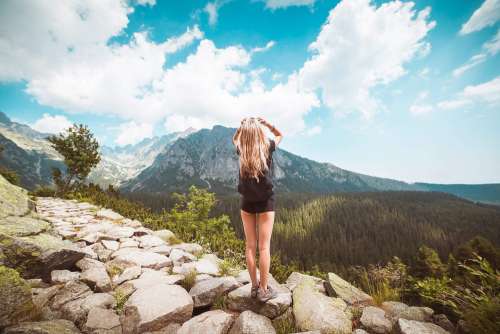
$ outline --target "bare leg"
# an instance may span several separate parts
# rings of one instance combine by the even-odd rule
[[[249,213],[245,211],[241,210],[241,216],[243,223],[244,228],[246,249],[245,248],[246,261],[250,277],[252,282],[252,286],[257,286],[256,258],[256,246],[257,244],[256,239],[257,235],[256,230],[256,214]]]
[[[265,291],[267,287],[270,265],[270,244],[271,238],[275,215],[275,211],[267,211],[259,214],[258,219],[258,225],[259,259],[260,281],[260,288]]]

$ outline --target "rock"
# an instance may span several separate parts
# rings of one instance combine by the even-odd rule
[[[32,300],[31,289],[24,279],[21,278],[18,272],[13,269],[4,266],[0,266],[0,328],[16,324],[20,322],[32,319],[36,314],[36,309]]]
[[[89,333],[104,334],[121,334],[122,332],[120,320],[119,316],[112,310],[108,309],[93,308],[89,311],[86,322],[84,327],[85,331]]]
[[[46,288],[32,288],[32,298],[33,302],[36,306],[38,309],[42,309],[51,299],[62,287],[62,285],[56,285]]]
[[[177,331],[181,328],[181,324],[176,323],[172,323],[170,324],[158,331],[151,332],[147,332],[147,334],[177,334]]]
[[[85,258],[77,262],[76,266],[83,270],[80,276],[80,280],[86,283],[94,290],[98,292],[104,292],[111,291],[111,280],[107,272],[105,265],[101,262],[87,258]]]
[[[24,278],[42,278],[45,282],[50,282],[50,275],[53,270],[70,268],[79,260],[85,256],[85,253],[72,245],[69,241],[65,241],[50,234],[46,233],[42,233],[35,235],[21,237],[13,236],[4,233],[0,233],[0,254],[3,254],[2,263],[9,267],[16,268]]]
[[[399,331],[400,329],[401,334],[449,334],[449,332],[438,326],[434,324],[430,323],[417,321],[400,318],[398,321]]]
[[[195,279],[195,283],[197,283],[203,280],[211,279],[212,277],[211,275],[207,274],[197,274]],[[240,285],[239,282],[238,284]]]
[[[0,233],[6,234],[15,237],[23,237],[35,235],[40,233],[45,232],[50,229],[50,224],[46,221],[35,219],[31,217],[27,216],[23,217],[13,216],[9,216],[4,218],[0,218]]]
[[[160,238],[164,241],[168,243],[169,243],[170,239],[176,236],[175,235],[175,234],[169,230],[167,229],[164,229],[160,230],[154,231],[154,235]]]
[[[154,235],[146,235],[139,237],[136,239],[139,243],[140,247],[147,249],[158,246],[165,245],[165,241],[159,237]]]
[[[163,255],[168,256],[170,255],[172,249],[170,246],[166,245],[162,245],[154,247],[153,247],[149,249],[149,251]]]
[[[210,305],[220,296],[239,287],[239,284],[234,277],[229,276],[227,277],[222,277],[206,279],[201,281],[197,283],[190,289],[189,293],[193,298],[194,303],[194,307],[201,307]]]
[[[172,268],[172,273],[176,274],[187,275],[193,272],[197,273],[196,271],[196,267],[195,262],[189,262],[187,263],[182,263],[181,265],[177,265]]]
[[[120,321],[122,328],[122,334],[137,334],[138,332],[138,328],[140,321],[140,316],[137,307],[129,306],[123,310],[120,316]]]
[[[105,232],[104,239],[118,240],[122,238],[128,238],[133,236],[135,231],[135,229],[131,227],[121,226],[113,226],[113,227]]]
[[[184,275],[169,275],[166,271],[145,270],[138,279],[132,280],[127,283],[131,284],[135,289],[141,289],[149,287],[160,283],[167,284],[175,284],[179,282],[184,279]]]
[[[453,332],[455,331],[455,327],[445,314],[434,314],[432,318],[434,323],[444,329],[452,333]]]
[[[303,274],[298,272],[292,272],[287,279],[285,283],[285,285],[289,290],[293,292],[293,291],[297,284],[298,284],[305,279],[312,279],[315,283],[315,285],[318,291],[324,293],[326,292],[324,286],[325,282],[323,279],[308,275]]]
[[[56,310],[63,306],[66,303],[70,301],[86,297],[93,293],[90,289],[85,283],[78,281],[71,281],[66,283],[62,288],[58,290],[54,297],[52,298],[51,307]]]
[[[251,282],[230,292],[227,296],[228,309],[239,311],[251,310],[252,311],[260,314],[272,319],[280,315],[285,312],[292,302],[292,297],[290,291],[286,288],[273,280],[269,280],[269,285],[272,285],[278,292],[278,296],[263,303],[254,298],[250,298]]]
[[[76,326],[70,321],[62,319],[53,320],[36,322],[26,322],[15,326],[9,327],[5,329],[4,334],[80,334],[80,332]]]
[[[229,333],[230,334],[272,334],[276,333],[276,332],[272,324],[271,320],[264,316],[255,313],[249,310],[242,312],[235,321]]]
[[[362,329],[357,329],[353,331],[353,334],[369,334],[369,333]]]
[[[81,305],[81,308],[87,312],[94,308],[113,308],[116,302],[115,299],[112,294],[106,293],[96,293],[90,295],[85,298],[84,299]]]
[[[119,249],[120,247],[120,243],[114,240],[102,240],[101,242],[104,247],[109,250],[115,251]]]
[[[400,318],[408,320],[422,321],[423,322],[431,320],[433,314],[433,310],[427,307],[423,307],[409,306],[403,303],[391,301],[383,302],[381,306],[387,313],[388,317],[389,317],[395,322]]]
[[[220,334],[226,334],[229,330],[234,321],[235,316],[222,310],[212,310],[200,314],[183,323],[181,328],[177,332],[177,334],[203,334],[207,333]]]
[[[154,232],[150,229],[146,228],[142,226],[140,227],[135,229],[133,235],[136,236],[152,235],[153,233]]]
[[[342,299],[351,305],[369,305],[373,304],[373,298],[364,292],[349,283],[333,273],[328,273],[328,279],[326,282],[326,290],[329,296],[338,297]]]
[[[117,213],[109,209],[102,209],[98,211],[97,211],[96,215],[97,217],[106,219],[114,221],[124,219],[124,217]]]
[[[273,319],[272,320],[273,327],[278,329],[287,328],[291,326],[295,327],[294,324],[295,324],[295,320],[293,314],[293,308],[289,307],[284,313]]]
[[[195,255],[200,254],[203,250],[202,246],[196,243],[179,243],[181,244],[170,245],[171,247],[176,249],[180,249]]]
[[[11,216],[23,216],[27,214],[33,206],[33,202],[29,198],[26,190],[20,187],[14,185],[9,182],[0,174],[0,218]]]
[[[112,281],[114,285],[118,285],[126,281],[132,280],[140,276],[142,272],[141,267],[139,266],[135,266],[127,268],[118,276],[113,277]]]
[[[201,259],[195,262],[195,268],[198,273],[203,273],[215,276],[219,275],[219,265],[221,261],[218,257],[213,254],[205,254]]]
[[[68,270],[55,270],[51,272],[51,282],[55,284],[63,284],[68,282],[72,280],[78,280],[80,276],[80,272],[72,272]]]
[[[178,263],[190,262],[196,260],[196,257],[190,253],[187,252],[180,249],[172,249],[170,253],[169,257],[173,262]]]
[[[296,322],[296,326],[301,330],[305,331],[312,330],[319,330],[323,333],[328,333],[332,332],[340,334],[351,333],[352,329],[351,318],[346,312],[347,306],[341,299],[325,296],[315,289],[315,284],[313,279],[306,279],[297,285],[293,292],[293,311]]]
[[[128,261],[116,258],[114,259],[109,261],[105,263],[105,266],[108,273],[111,277],[119,276],[120,274],[124,272],[124,270],[131,267],[135,267],[137,266],[135,263]]]
[[[173,322],[181,323],[186,321],[192,316],[193,306],[193,302],[191,296],[181,287],[177,285],[171,285],[162,283],[137,290],[130,296],[125,305],[125,308],[130,307],[136,307],[140,317],[140,322],[138,325],[139,332],[158,330]]]
[[[59,310],[60,317],[73,322],[77,327],[81,328],[84,324],[86,319],[87,313],[81,306],[85,298],[80,298],[68,302],[61,306]]]
[[[362,315],[360,320],[362,325],[366,328],[373,332],[382,334],[391,332],[392,328],[392,324],[390,320],[385,317],[385,311],[377,307],[369,306],[363,309]]]
[[[153,252],[141,250],[136,248],[124,248],[120,249],[112,254],[112,258],[116,258],[122,260],[132,262],[143,267],[147,268],[160,269],[164,267],[171,266],[172,262],[168,257]]]
[[[120,244],[120,248],[128,248],[126,247],[137,248],[139,245],[140,244],[136,241],[130,238],[123,238],[119,240],[122,240]]]

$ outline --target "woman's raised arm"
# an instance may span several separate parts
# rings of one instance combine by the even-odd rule
[[[258,120],[272,132],[275,137],[274,141],[275,141],[276,146],[279,144],[282,139],[283,136],[281,132],[275,127],[268,122],[264,120],[265,119],[259,117]]]

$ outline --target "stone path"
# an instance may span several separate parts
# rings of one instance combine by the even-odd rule
[[[33,302],[39,312],[39,322],[25,322],[5,328],[5,333],[97,333],[101,334],[142,333],[232,333],[275,333],[279,323],[288,323],[301,330],[310,333],[353,333],[353,308],[362,309],[361,326],[370,333],[389,333],[396,325],[404,334],[418,333],[417,328],[432,334],[448,333],[443,329],[431,323],[433,311],[426,308],[411,308],[403,304],[388,303],[382,308],[374,307],[372,298],[332,273],[327,281],[298,273],[292,273],[285,284],[280,284],[271,277],[270,282],[280,294],[264,304],[250,297],[250,279],[247,271],[242,271],[234,276],[220,276],[220,260],[216,255],[208,253],[197,243],[174,243],[174,234],[167,230],[154,231],[144,227],[139,221],[129,219],[108,209],[102,209],[87,203],[51,198],[39,198],[36,203],[39,223],[27,222],[33,231],[44,224],[48,224],[31,237],[43,232],[64,244],[64,253],[57,247],[57,253],[51,253],[50,271],[41,273],[39,278],[30,279]]]

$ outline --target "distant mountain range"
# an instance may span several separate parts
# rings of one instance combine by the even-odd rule
[[[215,125],[212,129],[204,129],[197,131],[193,129],[143,140],[138,144],[112,148],[105,146],[101,147],[102,161],[89,177],[89,181],[105,187],[111,184],[127,192],[163,193],[186,190],[192,184],[209,189],[220,194],[235,193],[238,173],[238,158],[231,140],[235,129]],[[277,191],[311,193],[355,192],[364,191],[437,191],[449,193],[475,201],[500,204],[500,184],[466,185],[446,185],[422,183],[412,184],[395,180],[370,176],[348,171],[329,163],[320,163],[294,154],[278,148],[274,155],[274,178]],[[0,112],[0,145],[5,147],[0,164],[18,172],[23,186],[33,189],[40,185],[51,184],[51,171],[52,166],[62,167],[62,160],[45,139],[49,135],[38,132],[23,124],[13,122],[4,114]]]

